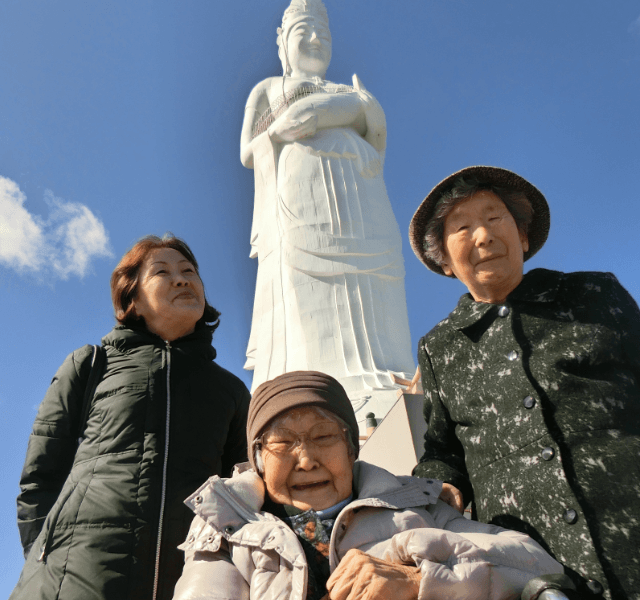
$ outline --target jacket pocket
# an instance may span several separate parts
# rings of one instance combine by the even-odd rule
[[[68,479],[67,480],[56,502],[47,516],[41,533],[34,545],[39,544],[40,546],[37,557],[37,562],[46,562],[46,558],[52,547],[57,523],[61,513],[66,503],[76,488],[79,483]]]

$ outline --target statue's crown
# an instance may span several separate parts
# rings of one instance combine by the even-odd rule
[[[328,15],[324,3],[320,0],[292,0],[289,6],[285,11],[283,15],[282,25],[282,29],[285,30],[292,19],[298,19],[304,16],[313,17],[324,22],[324,23],[328,28]]]

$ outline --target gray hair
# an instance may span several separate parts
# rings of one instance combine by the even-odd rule
[[[277,416],[265,426],[258,436],[251,442],[250,448],[254,455],[254,459],[259,476],[264,474],[264,462],[262,458],[262,450],[260,443],[262,436],[268,429],[280,426],[288,416],[287,411]],[[344,420],[334,413],[317,406],[310,406],[309,409],[314,411],[318,415],[336,423],[342,428],[348,431],[349,427]],[[349,458],[355,458],[357,454],[351,435],[345,435],[345,439],[347,446]]]
[[[427,225],[424,241],[424,247],[427,257],[439,265],[444,261],[444,228],[447,217],[456,205],[470,198],[479,191],[488,190],[495,194],[505,205],[514,219],[519,231],[526,235],[533,218],[534,211],[532,205],[523,192],[495,185],[481,180],[475,177],[460,177],[455,180],[452,188],[441,196],[436,205],[433,216]]]

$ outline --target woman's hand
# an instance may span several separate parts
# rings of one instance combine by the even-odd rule
[[[417,600],[421,581],[421,572],[419,567],[389,562],[368,555],[356,549],[351,549],[345,556],[327,582],[328,593],[322,600]]]
[[[458,511],[462,514],[464,513],[464,509],[463,498],[462,494],[456,487],[452,485],[447,483],[443,483],[442,490],[439,499],[448,504]]]

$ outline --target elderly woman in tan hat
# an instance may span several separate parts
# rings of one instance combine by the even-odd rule
[[[528,533],[561,561],[584,597],[635,598],[640,587],[640,564],[636,555],[640,542],[640,318],[637,304],[612,274],[589,272],[567,274],[538,268],[523,275],[523,264],[543,246],[549,230],[549,208],[541,191],[517,174],[497,167],[473,166],[448,176],[431,191],[414,215],[410,229],[411,244],[418,258],[433,272],[460,280],[469,289],[452,313],[419,341],[418,356],[425,394],[425,416],[428,423],[424,453],[413,475],[438,478],[444,481],[441,498],[459,510],[472,501],[479,520]]]
[[[560,573],[563,568],[526,535],[468,520],[438,498],[442,484],[437,480],[395,476],[382,469],[358,460],[358,428],[353,408],[342,386],[333,378],[320,372],[302,371],[285,374],[258,387],[250,404],[247,428],[251,464],[240,467],[229,480],[213,476],[185,502],[196,514],[185,544],[186,563],[174,597],[180,600],[244,599],[281,600],[403,600],[457,598],[516,599],[528,580],[540,574]]]

